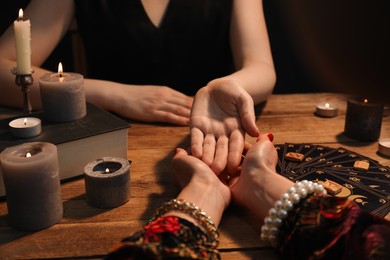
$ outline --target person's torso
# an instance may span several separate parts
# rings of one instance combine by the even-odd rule
[[[76,0],[76,15],[79,28],[84,41],[88,66],[88,76],[107,80],[118,81],[123,83],[144,85],[148,84],[169,86],[189,95],[194,95],[198,89],[202,87],[212,79],[226,75],[233,71],[233,63],[229,39],[229,31],[231,16],[232,0],[170,0],[165,13],[158,28],[151,22],[140,0]]]

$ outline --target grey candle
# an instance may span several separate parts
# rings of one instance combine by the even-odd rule
[[[370,101],[366,99],[358,98],[351,98],[348,99],[346,115],[345,126],[345,134],[350,137],[362,141],[374,141],[378,139],[380,135],[382,122],[383,111],[384,105]]]
[[[86,115],[86,103],[83,79],[82,75],[75,73],[63,73],[61,62],[57,73],[43,75],[39,79],[41,99],[43,114],[44,119],[51,122],[67,122],[76,120],[82,118]]]
[[[32,142],[6,148],[0,155],[3,176],[6,193],[6,198],[10,225],[17,229],[25,231],[32,231],[44,229],[53,225],[61,220],[63,213],[59,172],[57,153],[57,147],[50,143],[36,142]]]
[[[129,200],[130,186],[130,164],[127,159],[110,157],[103,157],[87,164],[84,169],[84,174],[87,202],[92,206],[100,208],[111,208],[119,206],[125,203]]]

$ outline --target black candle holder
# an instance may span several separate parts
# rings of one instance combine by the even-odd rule
[[[30,90],[30,87],[33,83],[33,79],[32,75],[33,71],[32,70],[30,74],[17,74],[15,69],[13,69],[12,72],[15,76],[15,84],[20,87],[22,92],[23,98],[23,112],[27,114],[31,114],[32,108],[29,98],[28,94]]]

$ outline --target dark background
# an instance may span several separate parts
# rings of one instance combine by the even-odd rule
[[[366,95],[390,99],[390,87],[387,81],[389,71],[389,23],[389,5],[387,1],[308,1],[269,0],[263,0],[264,10],[277,76],[277,81],[274,93],[337,92]],[[71,39],[69,33],[45,63],[44,67],[53,71],[57,70],[58,62],[62,62],[68,71],[74,71],[71,50]],[[0,10],[0,34],[16,19],[19,8],[24,8],[30,0],[15,0],[6,2]]]

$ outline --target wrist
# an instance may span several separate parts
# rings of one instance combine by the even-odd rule
[[[291,187],[295,184],[294,183],[269,168],[265,168],[261,170],[258,169],[251,171],[250,175],[252,176],[251,187],[247,189],[247,191],[253,193],[246,196],[248,200],[246,204],[249,209],[254,209],[256,216],[260,219],[264,219],[268,215],[268,211],[281,196],[283,194]]]
[[[190,202],[196,205],[207,213],[218,227],[224,210],[229,204],[230,202],[230,191],[226,185],[216,183],[212,184],[210,183],[205,184],[204,182],[192,180],[180,193],[177,197],[177,199],[181,199],[185,201]],[[223,186],[225,187],[219,187],[219,185]]]

